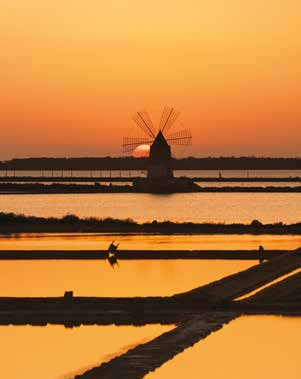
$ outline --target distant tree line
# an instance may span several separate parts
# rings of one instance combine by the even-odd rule
[[[147,158],[117,157],[118,158],[109,157],[83,157],[81,158],[23,158],[0,162],[0,170],[145,170],[147,166]],[[288,169],[292,170],[301,169],[301,158],[277,158],[239,157],[213,157],[201,158],[189,157],[181,159],[173,159],[172,165],[173,169],[180,170],[269,170],[275,170]]]
[[[97,218],[95,217],[83,218],[70,214],[60,218],[52,217],[47,218],[43,217],[30,216],[19,214],[0,212],[0,233],[51,232],[59,233],[62,232],[79,232],[83,233],[88,232],[132,232],[136,233],[185,234],[253,234],[257,235],[264,234],[281,235],[285,234],[290,235],[301,235],[301,223],[287,224],[280,222],[269,224],[264,224],[257,220],[251,222],[246,224],[238,223],[227,224],[219,223],[204,223],[161,221],[154,220],[150,222],[138,223],[131,219]]]

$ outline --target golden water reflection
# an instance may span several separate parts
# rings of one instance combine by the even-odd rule
[[[166,250],[171,249],[185,249],[189,250],[200,249],[217,249],[232,250],[257,249],[259,245],[263,245],[267,249],[295,249],[301,246],[301,236],[285,235],[139,235],[135,234],[131,235],[109,234],[86,234],[82,233],[64,234],[37,234],[0,235],[0,249],[22,249],[26,250],[35,249],[68,249],[72,250],[107,249],[112,240],[114,240],[120,243],[120,249],[148,249],[152,250],[157,249]]]
[[[0,326],[1,346],[1,378],[12,379],[69,379],[103,362],[110,360],[113,356],[121,354],[139,344],[144,343],[173,328],[173,326],[150,325],[142,327],[124,326],[83,326],[71,329],[66,329],[62,326],[50,326],[44,327],[18,326]]]
[[[120,261],[120,267],[113,269],[105,260],[99,261],[0,261],[0,296],[61,296],[67,290],[73,290],[75,296],[128,296],[169,295],[186,291],[247,268],[256,263],[252,261],[201,260],[141,261]],[[220,330],[173,359],[151,374],[147,375],[148,379],[183,378],[197,379],[204,375],[208,376],[212,379],[268,378],[279,379],[285,377],[292,379],[299,378],[298,361],[298,349],[301,336],[299,331],[300,318],[258,317],[243,317],[232,322]],[[19,379],[67,379],[111,358],[113,354],[120,354],[137,344],[145,342],[172,328],[172,326],[149,325],[145,327],[87,326],[71,329],[60,326],[34,327],[25,326],[15,327],[0,327],[2,350],[2,376],[6,378]],[[300,237],[296,236],[118,236],[88,235],[23,235],[16,238],[0,238],[0,249],[104,249],[113,238],[121,243],[121,248],[162,249],[242,249],[256,248],[262,243],[266,248],[285,249],[292,249],[300,246]]]
[[[301,318],[290,318],[271,316],[249,316],[236,319],[222,329],[178,355],[173,360],[169,361],[153,373],[146,375],[144,379],[165,379],[169,378],[178,379],[182,378],[197,379],[204,377],[210,377],[210,379],[242,379],[267,378],[280,379],[284,378],[295,379],[300,378],[300,364],[299,351],[301,336]]]
[[[66,290],[73,290],[75,296],[165,296],[179,293],[221,278],[252,266],[251,261],[192,261],[188,260],[156,261],[120,261],[119,266],[113,269],[105,260],[99,261],[0,261],[0,296],[62,296]]]
[[[167,195],[128,193],[113,194],[107,193],[99,194],[70,194],[0,195],[0,208],[2,212],[11,212],[44,217],[60,217],[71,213],[81,217],[94,217],[103,218],[110,217],[122,219],[131,218],[139,222],[156,220],[160,221],[217,222],[224,222],[228,223],[235,222],[250,223],[254,218],[264,223],[282,222],[287,223],[292,223],[301,221],[300,193],[179,193]]]
[[[92,261],[0,261],[0,296],[62,296],[65,290],[73,290],[76,296],[165,296],[186,291],[245,269],[257,263],[256,261],[206,260],[155,260],[119,261],[119,267],[112,268],[105,260]],[[32,234],[13,237],[1,236],[0,241],[0,249],[106,249],[113,238],[120,243],[120,249],[257,249],[258,245],[264,245],[266,249],[294,249],[301,246],[301,238],[297,236],[264,236],[234,235],[201,236],[115,235],[84,234],[56,235],[47,234],[42,235]]]

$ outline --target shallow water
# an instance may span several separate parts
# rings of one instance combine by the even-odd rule
[[[10,379],[69,379],[93,367],[105,362],[139,344],[144,343],[173,328],[173,326],[149,325],[141,327],[125,326],[83,326],[71,329],[67,329],[62,326],[51,325],[46,327],[16,326],[0,326],[1,346],[1,378]]]
[[[120,261],[119,266],[113,269],[105,260],[99,262],[94,261],[0,261],[0,296],[63,296],[65,291],[74,291],[74,296],[114,296],[118,297],[135,296],[165,296],[183,292],[247,268],[254,264],[250,261],[187,261],[149,261]]]
[[[205,377],[212,379],[243,379],[266,378],[281,379],[285,378],[294,379],[300,378],[300,364],[299,351],[301,335],[301,318],[291,318],[268,316],[249,316],[236,319],[229,324],[175,357],[166,363],[154,372],[147,375],[144,379],[164,379],[171,378],[178,379],[182,378],[197,379]]]
[[[65,291],[72,290],[76,296],[165,296],[186,291],[247,268],[258,263],[254,261],[200,260],[159,260],[119,261],[119,266],[114,269],[104,260],[96,261],[0,261],[0,296],[62,296]],[[31,249],[36,250],[67,249],[106,249],[113,239],[119,243],[121,249],[237,249],[245,250],[250,249],[257,249],[259,245],[264,245],[266,249],[294,249],[301,246],[301,236],[257,236],[241,235],[227,236],[223,235],[213,236],[197,236],[117,235],[83,234],[47,235],[27,234],[16,236],[0,236],[0,249]]]
[[[13,250],[17,249],[24,250],[61,250],[84,250],[107,249],[110,243],[114,240],[120,244],[118,248],[126,250],[156,250],[216,250],[247,250],[258,249],[258,245],[263,245],[267,249],[277,249],[292,250],[301,247],[301,236],[278,235],[143,235],[127,234],[123,235],[117,234],[83,234],[79,233],[69,234],[43,234],[37,233],[35,234],[0,235],[0,249],[5,250]]]
[[[122,219],[131,218],[139,222],[157,220],[162,221],[166,220],[177,221],[208,222],[223,222],[227,223],[236,222],[248,223],[255,219],[264,223],[279,222],[292,223],[301,221],[301,193],[194,193],[163,195],[123,193],[125,194],[59,194],[15,195],[0,195],[0,211],[5,212],[11,212],[46,217],[60,217],[71,213],[83,217],[95,216],[101,218],[110,217]]]

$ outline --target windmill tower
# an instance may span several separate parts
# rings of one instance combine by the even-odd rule
[[[147,111],[143,111],[137,112],[133,119],[136,124],[145,135],[145,137],[137,138],[124,137],[122,146],[125,153],[131,152],[140,145],[150,145],[150,151],[147,169],[147,179],[151,185],[160,186],[170,183],[173,178],[171,149],[170,145],[185,146],[190,145],[192,137],[189,129],[171,133],[171,130],[180,113],[176,112],[174,108],[165,107],[163,111],[159,125],[155,128]]]

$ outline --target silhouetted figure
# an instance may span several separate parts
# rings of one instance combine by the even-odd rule
[[[261,244],[259,247],[259,262],[260,264],[264,262],[264,255],[263,257],[264,252],[264,248]]]
[[[114,267],[114,265],[117,264],[118,266],[117,255],[117,251],[119,244],[114,244],[114,242],[113,240],[108,249],[108,253],[107,257],[108,261],[112,267],[113,269]]]

